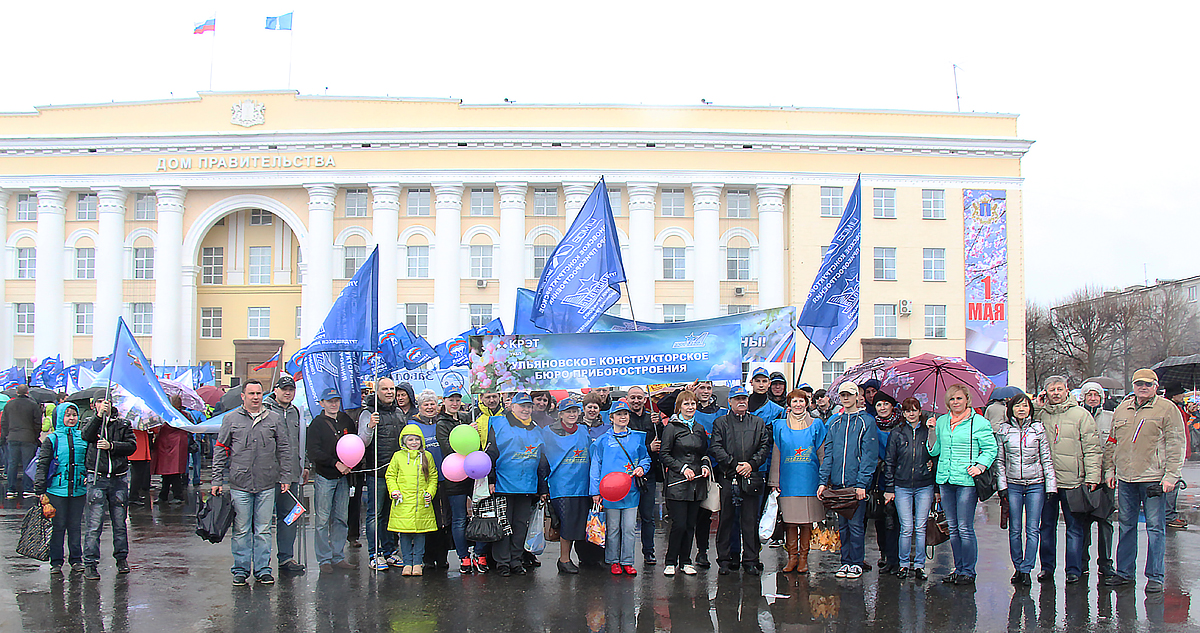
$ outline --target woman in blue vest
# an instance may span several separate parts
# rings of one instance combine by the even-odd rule
[[[637,484],[638,478],[644,476],[650,466],[650,458],[645,445],[645,432],[629,430],[630,410],[628,404],[619,400],[610,408],[609,417],[612,428],[595,440],[591,447],[590,488],[594,503],[601,503],[599,492],[601,478],[610,473],[619,472],[631,475],[635,480],[626,496],[617,501],[603,500],[606,524],[605,555],[613,575],[636,575],[634,564],[635,547],[637,542],[634,532],[638,521],[638,510],[640,495]]]
[[[774,443],[768,485],[781,493],[778,501],[784,525],[784,539],[788,560],[782,572],[808,573],[808,553],[813,523],[825,519],[825,508],[816,495],[821,459],[820,449],[824,442],[827,430],[823,420],[812,418],[809,412],[810,401],[807,392],[796,389],[787,395],[789,406],[786,418],[773,426]]]
[[[586,427],[580,424],[581,406],[570,398],[564,400],[558,405],[559,419],[540,429],[544,444],[540,468],[549,488],[550,504],[559,524],[560,544],[560,554],[557,566],[560,573],[577,574],[580,568],[571,560],[571,549],[574,542],[586,541],[586,524],[591,502],[589,495],[590,451],[591,440]]]
[[[677,567],[686,575],[697,574],[690,557],[701,502],[707,498],[707,483],[711,475],[708,434],[696,416],[698,398],[693,392],[685,390],[675,398],[674,412],[663,431],[660,459],[665,473],[664,497],[671,522],[664,572],[665,576],[674,576]]]
[[[489,477],[491,490],[506,507],[507,517],[512,533],[492,544],[491,553],[499,576],[524,575],[528,572],[522,564],[522,556],[535,501],[545,488],[544,479],[539,478],[538,469],[544,444],[542,434],[532,420],[533,406],[529,393],[519,392],[512,397],[510,405],[502,415],[492,416],[488,424],[489,438],[487,452],[493,462],[493,468]]]
[[[64,534],[66,538],[72,573],[83,573],[81,530],[83,513],[86,502],[86,470],[85,459],[87,444],[82,438],[77,405],[68,401],[57,408],[55,429],[44,441],[39,452],[33,491],[42,496],[42,505],[50,504],[54,509],[50,547],[51,575],[62,575]]]

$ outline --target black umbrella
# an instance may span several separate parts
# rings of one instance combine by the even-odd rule
[[[104,397],[106,391],[106,387],[92,387],[90,388],[84,389],[69,395],[67,399],[68,401],[77,402],[84,401],[89,402],[94,399],[100,397]]]
[[[1178,383],[1186,388],[1193,388],[1200,385],[1200,354],[1194,354],[1189,356],[1181,356],[1169,357],[1152,367],[1158,376],[1160,385],[1164,387]]]
[[[40,387],[30,387],[28,395],[37,402],[42,403],[52,403],[57,401],[57,393],[48,389]],[[3,394],[14,398],[17,394],[16,388],[4,390]]]
[[[234,409],[242,404],[241,397],[243,385],[239,385],[229,389],[221,398],[219,403],[222,411],[226,411]]]

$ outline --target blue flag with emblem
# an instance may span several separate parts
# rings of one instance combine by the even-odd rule
[[[798,321],[797,326],[826,359],[831,359],[857,328],[860,297],[861,221],[861,175],[847,203],[832,241],[825,254]]]
[[[445,369],[455,366],[466,365],[470,364],[468,338],[476,333],[476,329],[472,328],[434,347],[434,351],[440,359],[440,368]]]
[[[0,374],[0,385],[5,389],[13,388],[19,385],[27,384],[27,379],[25,369],[19,366],[14,366],[9,368]]]
[[[381,356],[385,363],[394,370],[399,369],[414,369],[437,357],[436,352],[426,339],[411,332],[404,323],[398,323],[393,327],[381,332],[379,346]]]
[[[374,352],[378,344],[378,295],[379,281],[378,248],[377,246],[338,296],[313,340],[306,346],[307,354],[311,355],[319,352],[346,351]]]
[[[475,328],[474,335],[502,335],[506,334],[503,324],[499,318],[496,318],[485,325]]]
[[[172,406],[151,365],[144,355],[123,319],[118,318],[116,344],[111,365],[111,381],[120,386],[131,395],[141,399],[148,409],[162,418],[169,424],[176,427],[191,427],[193,423]]]
[[[29,380],[30,386],[38,386],[53,390],[65,388],[66,384],[66,376],[60,354],[53,357],[47,357],[33,370]]]
[[[330,386],[336,388],[342,400],[342,407],[347,410],[360,407],[362,403],[362,370],[364,353],[344,351],[305,354],[300,362],[304,387],[310,411],[317,412],[321,410],[317,397]]]
[[[616,228],[605,183],[602,177],[568,230],[548,259],[540,277],[531,317],[535,325],[552,333],[587,333],[596,319],[620,298],[619,283],[626,280]]]

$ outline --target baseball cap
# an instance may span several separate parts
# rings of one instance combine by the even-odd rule
[[[1158,378],[1157,374],[1151,369],[1143,368],[1135,371],[1132,378],[1134,382],[1140,381],[1157,382]]]
[[[456,395],[462,397],[463,395],[463,391],[461,387],[454,385],[452,385],[447,387],[444,391],[443,397],[447,398]]]
[[[532,404],[532,400],[528,392],[518,392],[513,395],[511,400],[511,404],[515,405],[520,404]]]
[[[279,378],[275,384],[275,389],[295,389],[296,385],[295,381],[290,375],[284,375]]]
[[[858,395],[858,387],[854,382],[847,381],[840,384],[837,390],[839,394],[848,393]]]
[[[579,409],[581,405],[570,398],[567,398],[560,402],[558,406],[558,412],[564,412],[570,409]]]
[[[770,377],[770,374],[765,367],[757,367],[753,372],[751,376],[752,379],[759,376]]]
[[[319,400],[325,400],[342,399],[336,387],[328,387],[321,392]]]
[[[728,398],[731,399],[737,397],[748,397],[748,393],[744,387],[740,385],[736,385],[729,390]]]
[[[621,411],[630,412],[630,409],[627,403],[623,400],[617,400],[612,406],[609,411],[610,416],[614,413]]]
[[[786,384],[787,381],[783,373],[778,371],[770,373],[770,381],[773,383],[777,382],[781,382]]]

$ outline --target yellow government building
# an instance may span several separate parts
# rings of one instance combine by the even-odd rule
[[[1024,385],[1024,289],[1021,160],[1032,144],[1018,136],[1016,115],[760,107],[661,107],[590,105],[468,105],[455,100],[301,96],[292,91],[201,93],[196,99],[49,107],[0,116],[0,224],[7,239],[0,280],[6,315],[0,321],[0,362],[29,366],[31,358],[87,359],[111,353],[116,319],[123,315],[153,363],[176,366],[206,362],[241,378],[282,345],[286,357],[312,336],[342,285],[377,244],[381,250],[380,326],[402,322],[435,343],[498,316],[510,326],[517,287],[535,288],[542,265],[601,175],[607,179],[630,288],[613,312],[647,321],[694,320],[783,305],[802,306],[858,174],[862,175],[863,238],[858,329],[832,361],[813,350],[801,378],[817,387],[863,359],[924,353],[962,356],[968,344],[968,310],[1007,322],[1007,341],[990,329],[988,353],[1008,359],[1011,383]],[[1006,201],[1003,297],[969,298],[965,264],[973,237],[964,226],[964,193],[1002,191]]]

